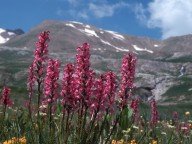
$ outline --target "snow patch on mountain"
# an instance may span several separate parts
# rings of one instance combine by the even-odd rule
[[[0,34],[7,31],[4,30],[4,29],[0,28]]]
[[[115,48],[116,50],[116,52],[123,51],[128,52],[129,50],[128,49],[124,49],[117,47],[113,45],[108,42],[101,39],[100,39],[102,43],[103,43],[110,46]]]
[[[107,50],[105,49],[107,48],[103,48],[97,47],[99,48],[91,48],[95,51],[98,51],[102,53]]]
[[[159,45],[155,44],[154,43],[154,47],[159,47]]]
[[[135,50],[138,51],[145,51],[150,53],[154,53],[153,52],[152,50],[145,49],[147,48],[142,49],[144,48],[140,48],[136,45],[132,45]]]
[[[120,40],[124,40],[125,38],[125,37],[113,31],[108,31],[110,30],[106,31],[114,36],[113,37]]]
[[[88,29],[84,28],[86,29],[84,30],[87,35],[90,36],[94,36],[99,38],[99,37],[95,31],[93,30]]]
[[[86,25],[85,27],[87,28],[91,28],[90,25]]]
[[[8,32],[8,35],[12,36],[16,34],[12,32]]]
[[[6,43],[9,39],[10,38],[4,38],[1,34],[7,31],[1,28],[0,29],[0,44]]]
[[[73,24],[69,23],[68,23],[64,25],[69,26],[75,28],[76,28]]]
[[[3,38],[1,35],[0,38],[0,44],[6,43],[9,39],[10,38]]]
[[[3,44],[10,40],[10,38],[14,37],[14,36],[17,34],[11,31],[12,30],[8,30],[1,28],[0,28],[0,44]]]
[[[97,50],[101,51],[103,49],[101,48],[93,48],[93,50]]]

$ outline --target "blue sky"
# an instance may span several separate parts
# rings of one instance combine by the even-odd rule
[[[158,39],[164,39],[172,36],[176,36],[188,34],[192,34],[192,0],[1,0],[0,5],[0,28],[7,28],[11,29],[20,28],[27,32],[32,28],[36,26],[45,20],[55,20],[74,21],[78,21],[92,25],[103,29],[116,31],[121,33],[139,36],[144,36],[153,38]]]

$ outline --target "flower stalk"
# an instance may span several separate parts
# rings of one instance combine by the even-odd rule
[[[3,121],[5,119],[6,111],[6,110],[8,106],[12,106],[13,105],[13,101],[10,99],[10,95],[11,89],[7,87],[4,87],[2,91],[2,95],[1,102],[3,109]]]

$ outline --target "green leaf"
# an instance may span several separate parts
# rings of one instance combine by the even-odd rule
[[[132,117],[133,113],[133,109],[131,108],[129,108],[128,111],[128,118],[130,119]]]

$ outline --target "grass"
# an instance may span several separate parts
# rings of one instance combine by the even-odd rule
[[[168,62],[179,63],[183,63],[192,62],[192,56],[190,55],[186,56],[185,56],[177,58],[170,59],[164,60]]]
[[[175,103],[184,102],[188,102],[192,100],[192,91],[189,91],[190,88],[192,88],[192,82],[191,84],[192,79],[192,78],[191,78],[187,76],[184,76],[178,79],[179,80],[178,84],[174,85],[167,90],[163,95],[163,96],[167,98],[163,101],[166,102],[177,102]]]
[[[173,112],[178,112],[178,114],[182,120],[182,117],[186,111],[191,111],[192,107],[192,103],[190,102],[188,103],[181,103],[177,104],[165,105],[158,105],[158,102],[157,104],[157,108],[160,115],[160,119],[172,119],[173,117]],[[150,111],[151,107],[150,109],[150,103],[148,102],[140,102],[139,109],[140,107],[139,113],[140,111],[140,115],[144,116],[148,119],[150,119],[151,114]]]
[[[134,114],[123,113],[126,118],[127,124],[119,125],[119,129],[123,130],[118,135],[113,135],[112,138],[111,144],[129,144],[134,141],[138,143],[147,144],[151,143],[152,144],[156,142],[160,144],[169,143],[177,143],[179,144],[182,140],[182,144],[190,144],[192,141],[192,136],[190,133],[192,130],[192,126],[189,131],[189,133],[185,132],[176,128],[178,126],[183,127],[185,123],[191,127],[191,123],[192,115],[185,115],[186,110],[190,112],[192,108],[192,103],[187,105],[181,104],[173,106],[159,106],[157,107],[160,117],[158,122],[153,129],[149,125],[151,114],[151,110],[149,104],[145,103],[140,103],[139,108],[140,115],[139,122],[140,123],[136,123],[131,120],[133,115]],[[25,139],[29,143],[34,143],[33,137],[38,137],[38,129],[37,124],[33,125],[28,118],[28,113],[25,108],[18,108],[20,109],[12,108],[7,109],[6,121],[2,122],[2,117],[0,117],[1,122],[0,127],[4,124],[4,129],[0,133],[1,137],[0,142],[4,142],[6,140],[16,137],[21,140],[21,139]],[[42,130],[44,139],[43,137],[42,142],[45,143],[50,143],[49,140],[50,139],[49,134],[45,131],[49,130],[48,126],[49,124],[47,121],[47,115],[41,117],[43,124]],[[61,118],[59,115],[60,111],[57,111],[54,115],[55,119],[54,120],[55,128],[54,133],[59,135],[61,126],[60,123]],[[69,144],[73,144],[74,142],[75,135],[71,135],[68,142]],[[62,144],[58,141],[61,137],[60,135],[58,139],[53,137],[55,144]],[[178,113],[178,118],[174,120],[173,114],[176,110]],[[6,135],[2,134],[6,131]],[[73,121],[72,124],[76,124]],[[2,109],[1,105],[0,109]],[[87,144],[89,143],[84,143]]]
[[[189,85],[188,83],[184,83],[182,84],[173,86],[166,91],[167,92],[162,95],[172,97],[177,97],[183,95],[191,95],[192,94],[190,90],[189,92],[188,89],[190,89],[192,86],[192,85]]]

